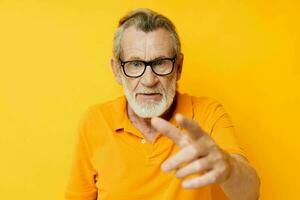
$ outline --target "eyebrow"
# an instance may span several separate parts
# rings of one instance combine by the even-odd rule
[[[144,60],[140,58],[141,57],[135,56],[130,57],[128,60]],[[170,58],[166,56],[157,56],[159,57],[155,57],[155,58],[150,60],[150,61],[155,60],[166,58]]]

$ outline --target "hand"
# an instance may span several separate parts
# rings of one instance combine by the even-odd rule
[[[231,168],[231,158],[229,154],[221,149],[215,142],[194,120],[188,119],[178,113],[175,118],[180,127],[186,130],[181,130],[169,122],[161,118],[156,117],[151,120],[152,126],[159,132],[174,141],[179,147],[180,151],[166,160],[162,165],[162,170],[167,172],[176,169],[175,177],[182,178],[199,172],[203,172],[205,173],[194,178],[188,179],[182,182],[182,186],[185,188],[197,188],[212,184],[225,182],[230,176]],[[187,164],[183,166],[182,164]]]

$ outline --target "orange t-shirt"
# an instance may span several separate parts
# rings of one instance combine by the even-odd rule
[[[223,192],[217,184],[195,189],[184,189],[181,185],[182,180],[175,177],[174,170],[168,173],[164,172],[160,169],[160,165],[170,156],[179,151],[179,148],[167,137],[159,133],[153,144],[147,141],[139,131],[133,126],[128,117],[126,111],[126,97],[122,96],[112,101],[101,104],[97,104],[90,107],[83,116],[79,128],[79,132],[69,181],[65,193],[65,199],[70,200],[175,200],[200,200],[207,200],[214,199],[215,192]],[[222,149],[230,153],[236,153],[246,157],[244,152],[237,142],[233,125],[228,115],[221,104],[217,100],[207,97],[196,97],[177,92],[176,99],[175,113],[180,113],[189,118],[196,120],[199,124],[214,140]],[[217,199],[226,198],[224,194],[218,194]],[[169,122],[175,124],[174,115]]]

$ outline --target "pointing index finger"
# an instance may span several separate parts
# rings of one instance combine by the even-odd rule
[[[169,122],[163,119],[158,117],[155,117],[151,119],[151,123],[154,128],[161,133],[169,138],[173,141],[181,148],[185,146],[186,144],[186,140],[183,134],[182,135],[180,130],[181,129],[179,129]]]
[[[175,117],[175,118],[177,122],[181,127],[186,129],[188,134],[191,139],[195,141],[199,139],[201,136],[205,134],[205,132],[194,120],[190,119],[187,118],[180,114],[177,114]]]

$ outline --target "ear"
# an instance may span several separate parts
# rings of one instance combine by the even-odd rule
[[[177,72],[176,70],[177,74],[177,82],[181,77],[182,69],[184,57],[185,56],[181,53],[180,53],[176,62],[177,62]]]
[[[114,74],[115,79],[118,83],[118,84],[122,85],[121,73],[120,69],[119,64],[116,60],[115,58],[111,58],[110,62],[112,69],[112,70]]]

